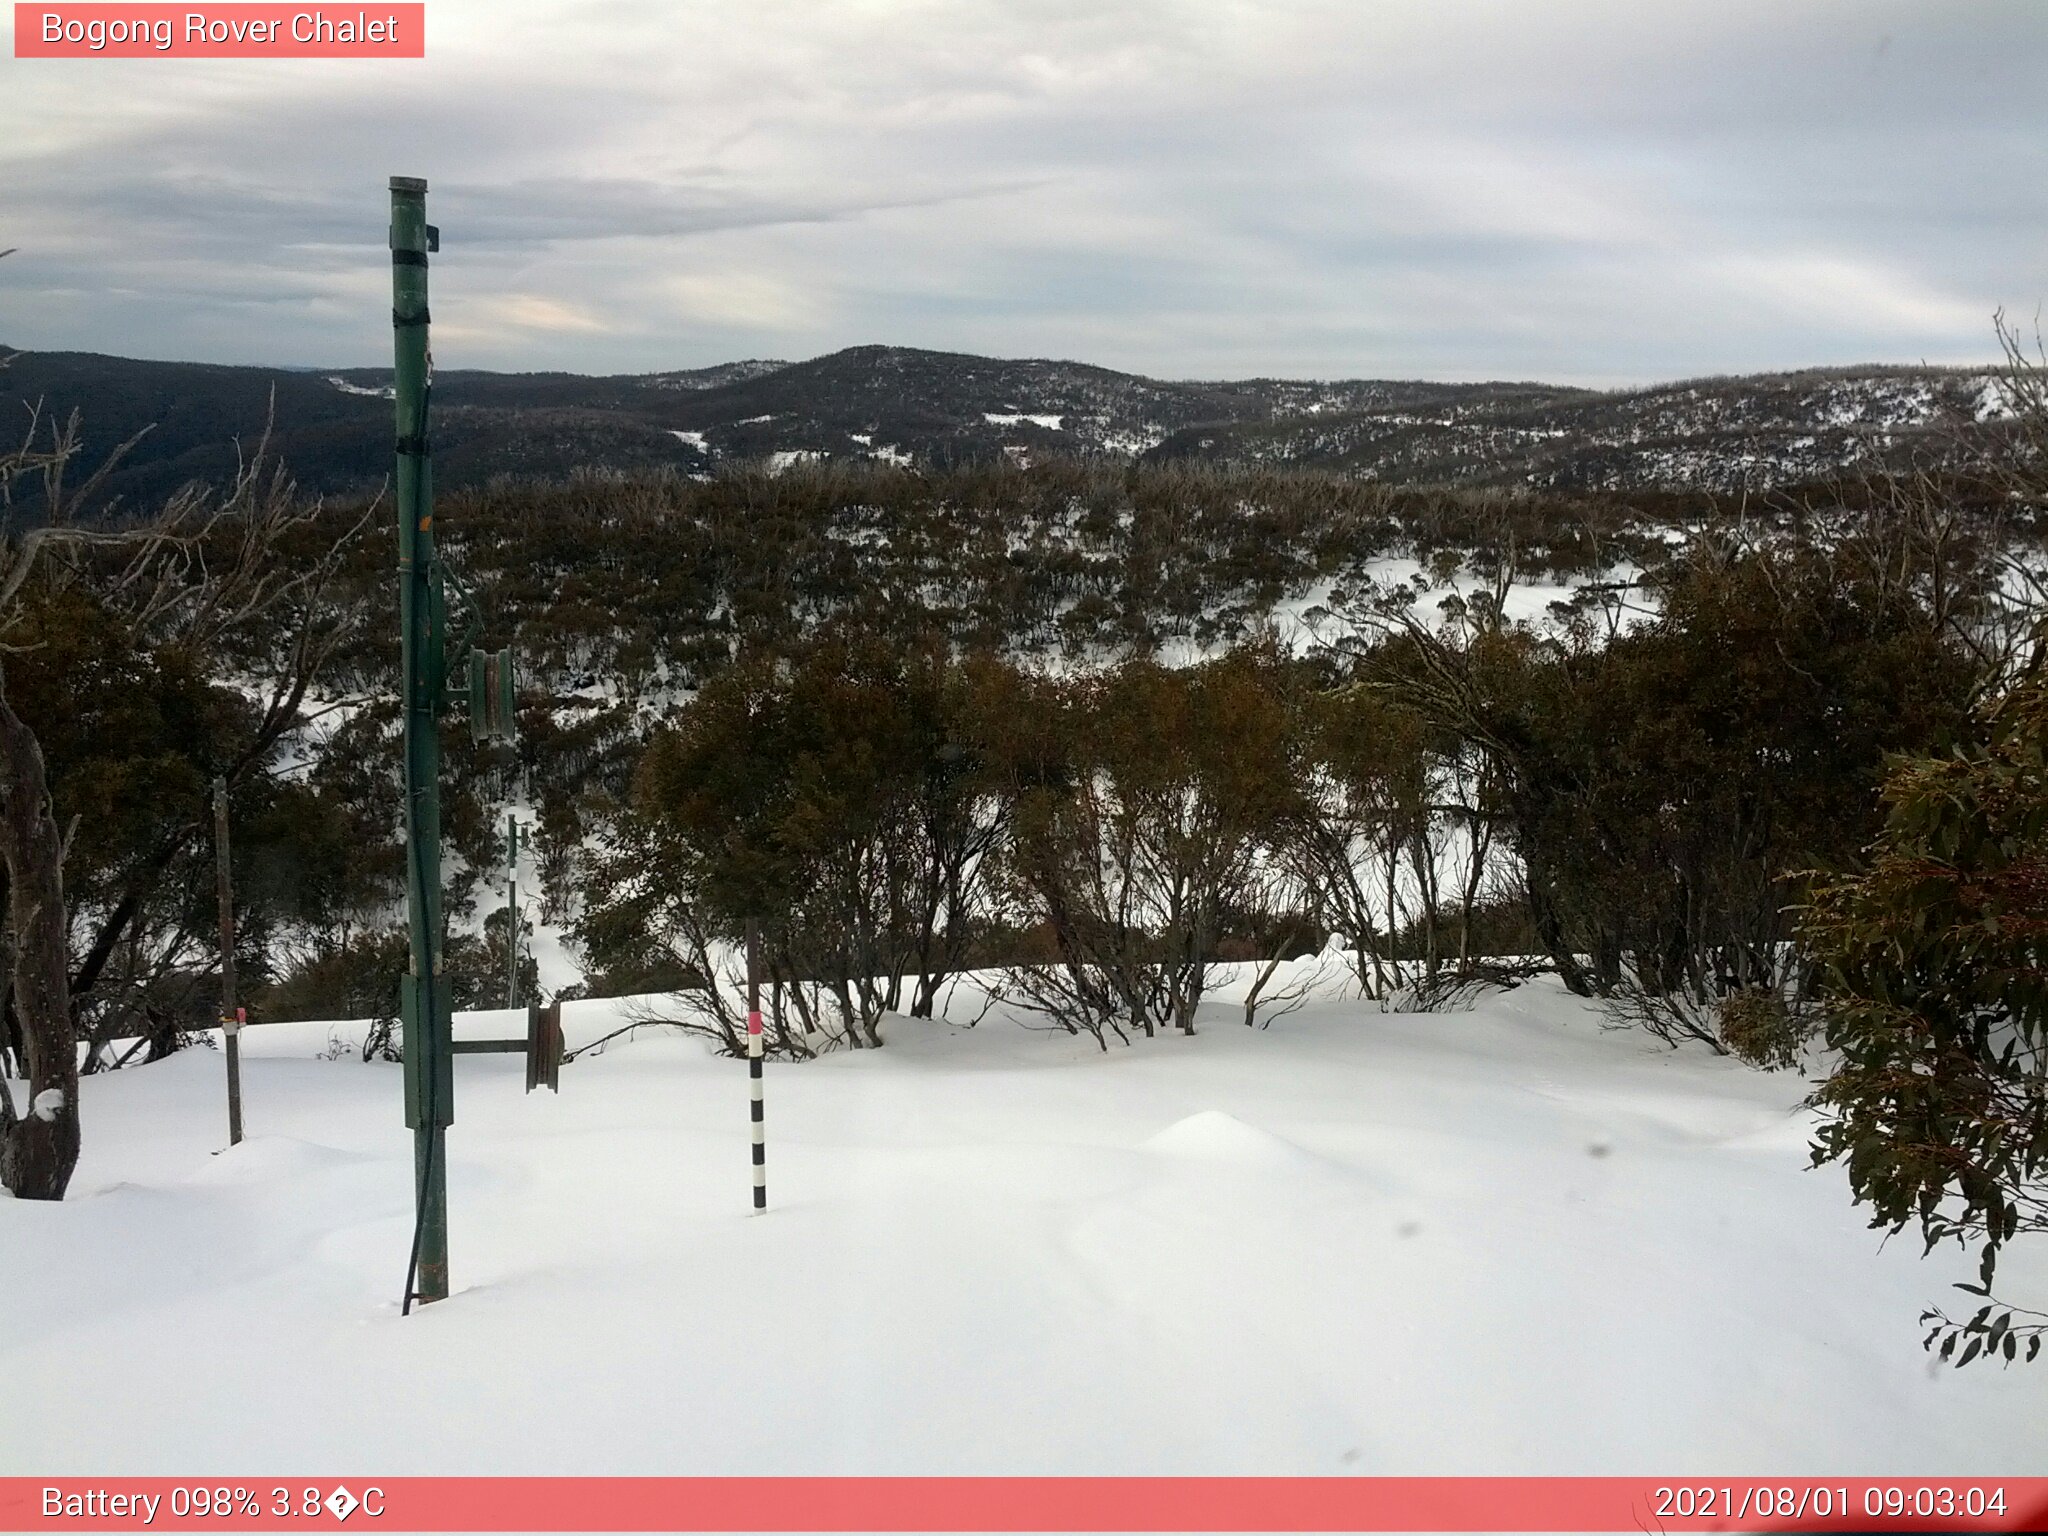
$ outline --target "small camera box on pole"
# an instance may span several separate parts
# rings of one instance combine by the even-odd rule
[[[526,1091],[530,1093],[540,1086],[559,1093],[559,1073],[564,1051],[564,1039],[561,1024],[561,1003],[557,1001],[544,1006],[529,1006],[526,1063]]]
[[[515,680],[510,647],[494,652],[484,652],[472,649],[469,655],[469,699],[472,738],[480,741],[510,740],[515,736],[516,720]]]

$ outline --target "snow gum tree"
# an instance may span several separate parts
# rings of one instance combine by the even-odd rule
[[[1721,1050],[1720,1005],[1763,988],[1799,1006],[1806,978],[1790,966],[1788,905],[1799,898],[1798,870],[1845,864],[1877,827],[1877,790],[1888,752],[1925,750],[1962,723],[1976,664],[1913,584],[1890,579],[1897,565],[1866,540],[1782,548],[1729,531],[1704,535],[1657,577],[1662,604],[1653,620],[1608,640],[1503,629],[1461,639],[1406,616],[1363,667],[1372,689],[1458,738],[1488,761],[1503,838],[1521,863],[1531,925],[1540,946],[1572,991],[1610,999],[1620,1016],[1668,1040],[1691,1039]]]
[[[1488,887],[1495,824],[1485,755],[1380,689],[1360,688],[1341,676],[1305,693],[1293,706],[1304,741],[1305,804],[1288,845],[1325,925],[1346,936],[1351,965],[1363,995],[1379,999],[1411,983],[1427,988],[1446,964],[1468,961],[1475,911]]]
[[[1010,674],[997,663],[953,659],[944,644],[864,636],[816,643],[786,657],[757,651],[720,674],[651,742],[635,774],[632,812],[616,830],[621,880],[582,925],[586,940],[643,956],[660,947],[698,976],[716,973],[715,946],[736,944],[750,919],[759,924],[781,1043],[822,1036],[857,1046],[880,1046],[882,1017],[905,1006],[928,1015],[941,985],[977,935],[987,859],[1002,835],[1004,806],[989,788],[989,724],[1010,712],[998,701]],[[728,1011],[714,994],[700,998],[716,1033],[730,1034]]]
[[[185,769],[234,781],[267,758],[296,721],[308,684],[338,634],[320,599],[339,547],[301,548],[313,514],[258,450],[224,495],[194,487],[178,494],[151,519],[123,526],[95,497],[129,445],[117,450],[75,491],[65,481],[81,443],[76,415],[46,433],[35,419],[18,447],[0,453],[0,507],[25,477],[40,481],[43,524],[0,535],[0,874],[5,884],[0,933],[0,988],[4,988],[4,1042],[27,1082],[23,1104],[0,1082],[0,1184],[18,1198],[62,1199],[79,1156],[80,1000],[100,986],[111,956],[149,948],[157,891],[180,856],[205,840],[204,819],[176,815],[176,788]],[[122,676],[134,688],[171,678],[213,679],[217,731],[141,769],[158,794],[148,826],[155,851],[137,860],[96,858],[94,875],[76,883],[93,895],[84,907],[66,879],[85,808],[105,785],[83,770],[58,783],[45,730],[56,734],[60,764],[81,757],[62,737],[87,697],[120,698]],[[106,746],[94,761],[95,772],[114,775],[115,799],[133,799],[137,763]],[[113,657],[115,686],[97,691],[83,675],[83,657]],[[120,879],[96,879],[115,863],[125,867]],[[69,690],[63,672],[67,657],[78,663]],[[104,821],[85,837],[88,845],[108,834]],[[81,797],[79,805],[60,816],[59,803]],[[231,670],[239,686],[219,686]]]
[[[1050,932],[1058,962],[1012,969],[1010,979],[1019,999],[1070,1031],[1123,1038],[1165,1027],[1192,1034],[1227,915],[1256,905],[1259,877],[1282,864],[1279,850],[1303,811],[1298,735],[1289,716],[1282,662],[1267,650],[1247,649],[1180,670],[1135,660],[1105,675],[1045,687],[1038,716],[1039,746],[1017,759],[1034,771],[1017,783],[1010,871],[1013,899]]]

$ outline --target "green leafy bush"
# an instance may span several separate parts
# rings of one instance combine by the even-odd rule
[[[1811,1034],[1811,1022],[1794,1011],[1776,988],[1751,987],[1730,994],[1719,1001],[1719,1028],[1723,1045],[1737,1058],[1770,1071],[1798,1067],[1801,1049]]]

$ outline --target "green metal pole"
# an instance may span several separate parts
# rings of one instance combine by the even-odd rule
[[[433,533],[431,470],[427,437],[430,378],[427,253],[437,242],[425,221],[425,180],[393,176],[390,181],[396,421],[396,494],[398,515],[404,760],[410,970],[404,981],[407,1124],[415,1130],[416,1228],[406,1307],[448,1296],[445,1132],[452,1119],[452,1037],[443,959],[438,781],[440,763],[439,716],[445,670],[445,627]]]

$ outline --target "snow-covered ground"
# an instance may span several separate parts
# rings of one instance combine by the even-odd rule
[[[767,1071],[772,1210],[750,1215],[745,1067],[674,1036],[648,1032],[565,1066],[560,1095],[523,1095],[519,1056],[463,1056],[450,1148],[453,1298],[400,1318],[412,1172],[396,1067],[320,1057],[329,1026],[274,1026],[245,1036],[248,1142],[226,1150],[221,1057],[205,1050],[86,1082],[84,1161],[63,1205],[0,1201],[6,1395],[0,1395],[0,1474],[231,1474],[262,1466],[438,1473],[1233,1473],[1992,1474],[2039,1470],[2048,1373],[1930,1367],[1914,1318],[1971,1264],[1868,1232],[1836,1171],[1807,1172],[1800,1082],[1613,1032],[1557,989],[1535,985],[1462,1014],[1401,1015],[1330,1001],[1253,1032],[1227,1004],[1206,1009],[1200,1033],[1109,1050],[991,1017],[976,1028],[890,1020],[887,1048]],[[2048,1291],[2048,1260],[2021,1245],[2006,1270],[2016,1300]],[[619,1004],[570,1004],[571,1044],[614,1026]],[[492,1033],[510,1018],[464,1017],[463,1034]]]

